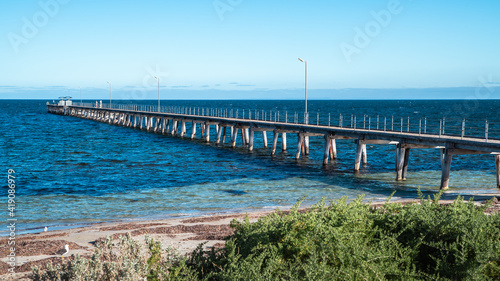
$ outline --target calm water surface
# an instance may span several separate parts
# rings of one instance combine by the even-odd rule
[[[72,117],[46,114],[45,100],[0,100],[1,152],[0,158],[6,175],[8,169],[15,169],[17,177],[16,215],[20,232],[37,231],[47,225],[52,229],[69,227],[87,223],[121,219],[146,218],[226,212],[290,206],[307,195],[304,204],[312,204],[324,197],[329,200],[347,196],[351,199],[363,193],[367,199],[381,200],[396,190],[396,197],[415,197],[418,186],[428,194],[438,191],[441,176],[440,169],[439,151],[434,149],[416,149],[411,152],[408,181],[395,183],[394,145],[368,145],[368,164],[357,174],[353,174],[355,144],[351,141],[337,141],[338,159],[324,168],[321,163],[323,147],[323,138],[311,138],[311,154],[299,161],[294,160],[296,136],[288,133],[289,152],[280,152],[272,158],[269,149],[262,148],[261,134],[256,134],[255,150],[252,154],[241,148],[218,147],[200,141],[156,134]],[[344,115],[348,124],[351,113],[362,119],[364,114],[370,115],[373,123],[376,115],[417,119],[428,117],[429,128],[439,126],[439,118],[446,117],[452,130],[454,122],[466,118],[468,126],[474,123],[480,135],[486,119],[490,121],[493,135],[500,108],[500,101],[309,101],[309,110],[313,117],[319,111],[324,121],[328,112],[333,116]],[[492,155],[470,155],[453,157],[449,194],[499,193],[495,186],[495,164]],[[303,101],[162,101],[166,104],[177,106],[195,106],[290,111],[303,111]],[[7,181],[5,176],[2,195],[7,199]],[[142,101],[138,103],[155,105],[156,101]],[[116,101],[124,104],[133,101]],[[5,219],[9,214],[4,210]]]

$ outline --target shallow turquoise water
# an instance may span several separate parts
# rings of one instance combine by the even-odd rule
[[[299,199],[307,196],[303,204],[312,204],[324,197],[329,200],[347,196],[351,198],[364,194],[367,199],[382,200],[397,189],[396,197],[415,197],[418,186],[428,193],[437,192],[440,179],[439,150],[416,149],[411,152],[408,181],[394,182],[394,146],[376,145],[368,147],[368,163],[357,175],[352,172],[355,147],[353,141],[337,141],[338,159],[325,167],[321,166],[323,138],[311,138],[311,154],[299,161],[294,160],[296,136],[288,134],[288,153],[279,151],[275,157],[270,157],[270,149],[262,148],[261,134],[256,134],[255,150],[252,154],[241,148],[219,147],[199,141],[167,136],[70,117],[46,114],[45,101],[4,100],[0,102],[2,155],[4,169],[15,169],[17,176],[16,214],[20,231],[36,231],[46,225],[50,227],[69,227],[77,224],[122,219],[187,215],[228,212],[291,206]],[[460,111],[439,112],[437,108],[456,108],[466,101],[309,101],[310,112],[320,112],[324,123],[328,111],[333,116],[362,112],[374,116],[411,115],[412,120],[425,117],[433,121],[446,115],[452,131],[454,120],[461,120]],[[457,194],[499,193],[496,188],[494,158],[489,155],[469,155],[453,157],[450,196]],[[246,108],[292,112],[302,110],[302,101],[174,101],[172,105]],[[479,129],[487,117],[492,125],[491,134],[496,133],[495,113],[500,109],[500,101],[480,101],[482,110],[471,110],[463,113],[469,124],[476,122]],[[3,197],[7,197],[7,184],[5,180]],[[155,101],[142,101],[143,104],[155,104]],[[448,106],[436,106],[443,102]]]

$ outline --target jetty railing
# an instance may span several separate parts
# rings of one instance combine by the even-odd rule
[[[73,102],[73,106],[95,108],[95,107],[121,110],[145,112],[152,112],[201,116],[254,120],[282,123],[305,124],[321,126],[371,130],[405,133],[415,133],[421,135],[453,136],[463,138],[476,138],[486,140],[500,140],[500,122],[492,122],[488,120],[448,118],[431,119],[424,116],[418,118],[407,116],[395,116],[356,114],[331,113],[316,111],[306,113],[297,111],[232,108],[228,108],[173,106],[165,106],[130,104],[104,104]]]

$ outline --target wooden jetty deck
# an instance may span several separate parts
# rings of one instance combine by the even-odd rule
[[[273,132],[273,136],[271,154],[275,155],[279,136],[281,136],[281,150],[287,150],[287,134],[297,134],[296,159],[309,154],[309,137],[324,137],[323,158],[323,164],[327,164],[330,159],[336,159],[337,155],[336,140],[354,140],[356,144],[354,171],[359,171],[361,163],[367,163],[366,145],[396,145],[396,181],[406,180],[410,153],[411,149],[440,149],[442,174],[440,188],[447,189],[449,184],[452,155],[493,154],[496,165],[496,175],[497,187],[500,188],[500,139],[488,139],[488,131],[484,138],[463,136],[464,126],[462,125],[462,136],[443,134],[441,127],[438,134],[422,133],[421,123],[417,132],[403,131],[403,119],[400,131],[388,130],[386,123],[380,130],[377,122],[377,129],[367,128],[356,128],[356,121],[349,127],[325,125],[299,123],[296,115],[293,122],[288,122],[288,116],[284,122],[268,120],[259,115],[259,111],[248,111],[246,117],[244,111],[242,117],[216,109],[199,109],[187,108],[178,113],[162,112],[144,109],[144,106],[124,105],[117,108],[107,108],[90,104],[84,104],[60,105],[47,103],[47,111],[53,114],[68,115],[123,126],[142,129],[158,133],[176,135],[183,137],[195,138],[199,127],[200,137],[209,143],[211,136],[215,136],[215,144],[226,143],[226,137],[229,133],[228,140],[232,147],[236,146],[239,132],[241,135],[241,143],[251,152],[254,148],[254,139],[255,133],[262,133],[263,146],[268,148],[267,132]],[[210,132],[213,127],[215,134]],[[188,128],[191,132],[188,136]]]

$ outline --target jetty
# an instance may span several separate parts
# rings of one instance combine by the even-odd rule
[[[500,189],[500,139],[488,137],[491,131],[487,120],[483,128],[466,126],[465,120],[455,127],[455,131],[450,131],[445,119],[439,120],[439,126],[430,124],[427,119],[420,119],[411,123],[404,118],[370,117],[363,114],[363,119],[353,115],[347,116],[340,115],[332,118],[331,114],[325,115],[293,112],[215,108],[191,107],[162,107],[143,105],[124,104],[80,103],[64,99],[55,104],[47,103],[47,113],[72,116],[111,124],[139,129],[161,134],[183,137],[200,138],[207,142],[213,141],[218,145],[228,144],[234,148],[238,144],[251,151],[255,148],[255,133],[262,134],[262,146],[268,148],[268,132],[273,134],[270,155],[275,155],[279,138],[283,152],[287,150],[287,134],[297,134],[295,159],[300,159],[301,155],[308,155],[310,150],[309,139],[314,136],[324,139],[323,154],[323,164],[327,165],[329,160],[337,158],[337,141],[354,141],[356,145],[353,171],[359,171],[361,164],[367,164],[367,145],[395,145],[395,181],[406,181],[411,149],[439,149],[441,157],[441,168],[442,172],[440,188],[448,190],[452,158],[456,155],[491,154],[496,166],[496,185]],[[475,134],[468,134],[469,130]]]

